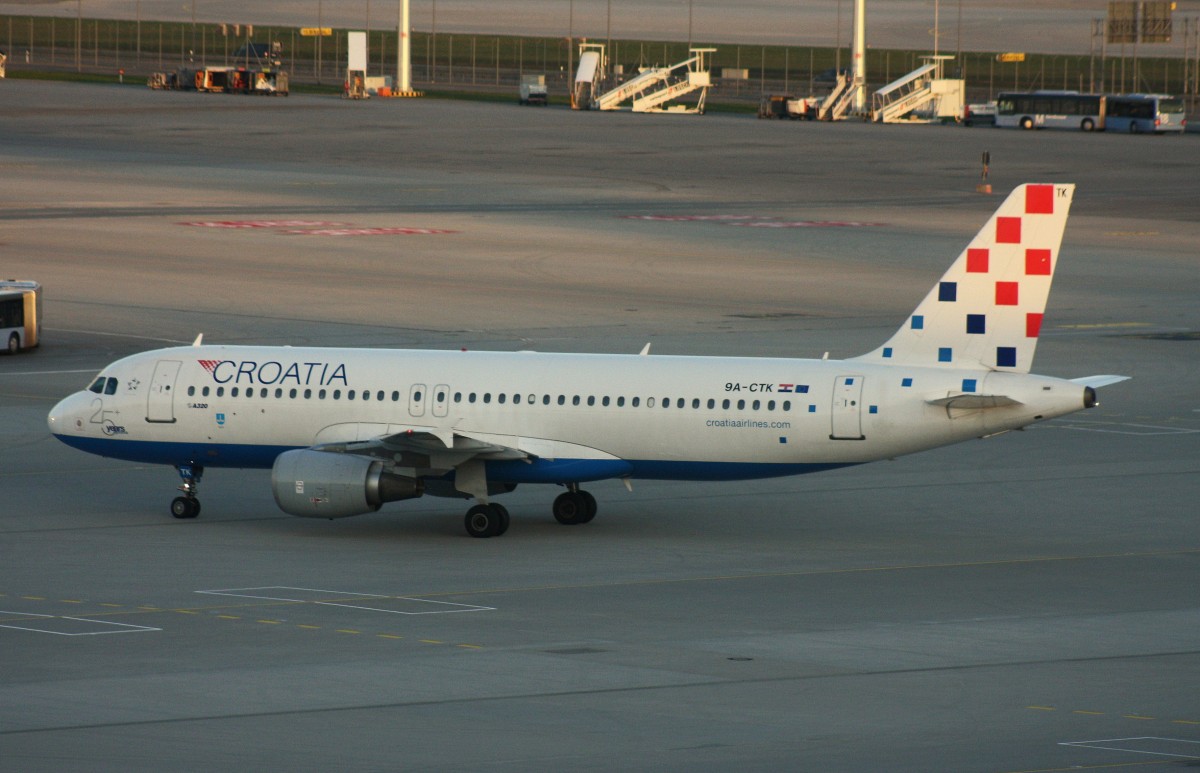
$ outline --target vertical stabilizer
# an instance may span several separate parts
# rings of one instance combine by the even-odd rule
[[[1031,367],[1074,188],[1072,184],[1025,184],[1015,189],[888,343],[857,360],[873,362],[997,370],[1027,374]]]

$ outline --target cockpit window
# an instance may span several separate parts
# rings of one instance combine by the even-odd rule
[[[115,395],[117,391],[117,378],[109,377],[105,386],[104,391],[104,395]]]
[[[103,377],[98,377],[95,381],[87,390],[97,394],[102,393],[105,385],[106,379]]]

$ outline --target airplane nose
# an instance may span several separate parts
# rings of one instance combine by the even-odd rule
[[[63,433],[67,430],[68,414],[68,406],[72,398],[68,397],[58,402],[51,410],[48,415],[47,420],[48,427],[51,434],[58,435]]]

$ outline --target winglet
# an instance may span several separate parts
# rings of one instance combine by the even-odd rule
[[[855,359],[872,362],[996,370],[1028,374],[1031,367],[1075,185],[1071,184],[1027,184],[1016,187],[900,329],[879,349]]]
[[[202,345],[203,333],[200,333],[193,342],[192,345],[194,347],[198,347]]]
[[[640,356],[648,356],[651,346],[651,342],[647,342],[640,352]]]

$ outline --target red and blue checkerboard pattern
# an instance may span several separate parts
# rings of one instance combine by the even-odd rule
[[[1026,184],[1013,191],[914,312],[908,321],[884,346],[860,359],[887,363],[1030,372],[1074,187],[1066,184]]]

